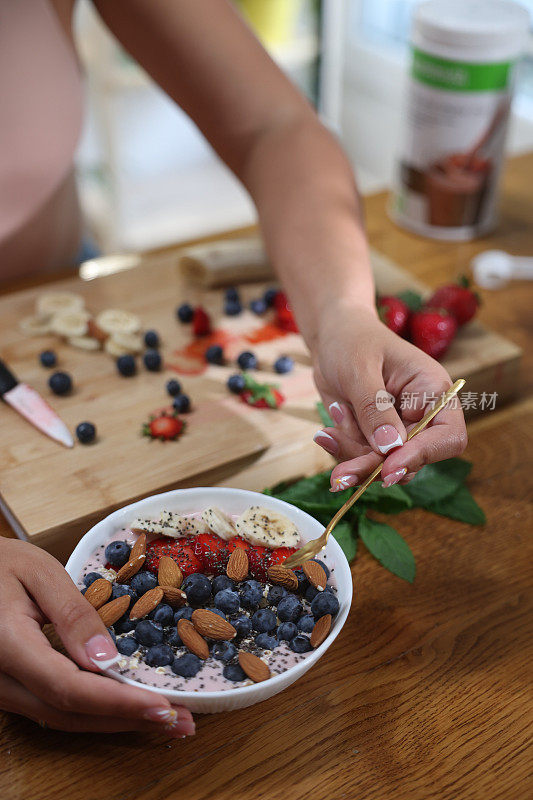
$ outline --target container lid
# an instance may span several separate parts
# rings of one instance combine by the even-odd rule
[[[530,13],[522,6],[510,0],[429,0],[420,4],[415,11],[413,33],[419,42],[421,37],[438,45],[449,47],[471,48],[476,50],[493,47],[500,49],[502,46],[511,53],[518,55],[524,47],[530,24]],[[487,52],[487,59],[492,58],[492,53]]]

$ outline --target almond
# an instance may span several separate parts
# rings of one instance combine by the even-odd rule
[[[87,335],[93,338],[100,342],[104,342],[108,338],[108,334],[101,329],[97,324],[93,318],[90,318],[87,323],[88,330]]]
[[[302,564],[302,569],[309,582],[317,589],[322,592],[325,589],[327,582],[326,574],[321,565],[314,561],[310,560]]]
[[[179,566],[170,556],[162,556],[160,559],[158,571],[158,581],[161,586],[166,586],[178,588],[180,587],[183,580],[183,575]]]
[[[226,573],[229,578],[234,581],[239,582],[243,580],[247,577],[249,569],[249,562],[247,553],[243,548],[236,547],[230,555],[226,570]]]
[[[164,599],[170,606],[174,608],[178,608],[184,606],[186,602],[187,598],[186,594],[181,589],[170,586],[164,585],[160,587],[163,591]]]
[[[124,565],[120,568],[117,574],[116,579],[118,583],[124,583],[131,579],[141,568],[143,566],[145,559],[145,555],[139,555],[132,559],[131,559]]]
[[[319,618],[319,619],[315,624],[310,637],[310,642],[313,648],[318,647],[327,637],[330,631],[332,622],[332,618],[330,614],[327,614]]]
[[[100,608],[98,612],[105,626],[109,627],[115,623],[126,612],[129,607],[131,599],[130,595],[123,595],[107,603]]]
[[[268,580],[272,583],[282,586],[289,590],[296,590],[298,587],[298,578],[294,572],[280,564],[274,565],[268,568],[267,573]]]
[[[236,635],[236,629],[225,619],[207,609],[196,609],[192,615],[192,622],[196,630],[203,636],[220,641],[233,639]]]
[[[247,652],[241,651],[238,657],[240,665],[248,677],[255,682],[261,682],[270,678],[271,674],[268,665],[258,657],[251,653]]]
[[[138,535],[138,536],[132,548],[130,555],[130,561],[142,555],[145,556],[146,554],[146,545],[147,541],[146,538],[146,534],[143,532]]]
[[[96,609],[98,609],[104,605],[108,600],[112,591],[112,585],[110,581],[102,578],[94,581],[88,588],[84,595],[86,600]]]
[[[134,605],[130,612],[130,619],[138,619],[144,617],[156,608],[163,598],[163,591],[160,587],[156,587],[144,593],[141,597]]]
[[[209,656],[209,648],[207,643],[203,637],[199,634],[192,623],[188,620],[184,619],[179,619],[177,627],[178,633],[184,645],[194,654],[203,660],[207,659]]]

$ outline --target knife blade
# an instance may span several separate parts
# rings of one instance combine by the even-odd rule
[[[0,359],[0,395],[4,401],[39,430],[51,438],[67,447],[73,447],[73,439],[67,427],[55,412],[36,390],[24,383],[17,380],[4,362]]]

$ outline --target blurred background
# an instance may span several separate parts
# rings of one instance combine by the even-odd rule
[[[84,131],[76,158],[81,201],[91,234],[103,252],[122,250],[146,250],[205,235],[245,226],[255,221],[255,210],[246,192],[218,158],[192,122],[125,53],[101,23],[88,0],[81,0],[77,7],[75,25],[78,48],[85,68],[87,108]],[[338,134],[352,162],[363,194],[390,186],[407,69],[407,49],[412,11],[420,0],[235,0],[236,5],[280,66],[311,100],[327,125]],[[521,0],[531,13],[532,27],[528,51],[519,68],[507,150],[517,153],[533,149],[533,0]]]

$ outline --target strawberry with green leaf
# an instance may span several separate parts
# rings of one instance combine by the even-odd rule
[[[245,382],[245,389],[240,395],[242,401],[256,408],[267,408],[278,409],[286,399],[281,392],[279,392],[276,385],[265,383],[259,383],[248,373],[243,373],[243,377]]]

